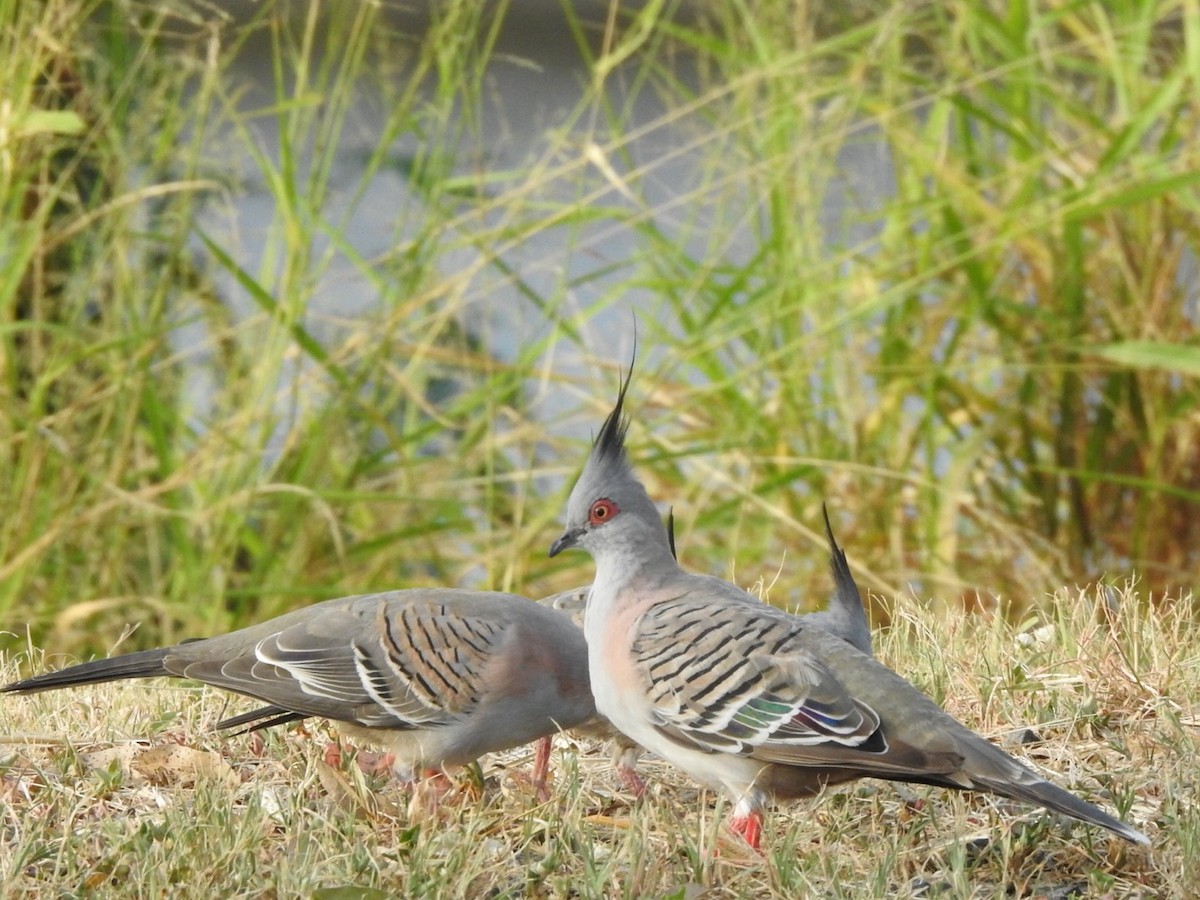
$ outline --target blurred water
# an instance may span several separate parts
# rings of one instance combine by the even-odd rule
[[[468,135],[456,153],[452,172],[468,176],[481,161],[497,171],[516,169],[545,156],[583,95],[590,76],[557,0],[524,0],[513,4],[487,70],[479,140]],[[647,207],[657,227],[702,260],[712,255],[700,151],[687,149],[708,127],[696,116],[671,116],[653,89],[630,90],[638,64],[635,59],[608,79],[610,104],[628,112],[622,130],[637,134],[627,142],[628,158],[606,159],[619,180],[630,169],[640,173],[637,198],[628,198],[597,164],[585,166],[569,179],[547,182],[530,201],[554,207],[595,191],[595,204],[631,212]],[[544,227],[503,252],[502,263],[540,297],[565,296],[566,309],[591,310],[582,334],[590,353],[604,360],[627,360],[633,343],[634,312],[671,329],[670,310],[649,291],[625,288],[619,302],[601,302],[628,279],[639,231],[608,214],[594,223]],[[398,210],[411,221],[425,202],[398,165],[381,169],[364,184],[365,163],[379,141],[381,97],[371,85],[362,85],[347,121],[324,218],[344,225],[344,239],[360,258],[384,255],[403,235],[397,230]],[[249,154],[240,159],[212,159],[214,168],[234,174],[240,188],[222,202],[210,202],[201,215],[200,228],[254,275],[280,256],[271,232],[276,213],[273,197]],[[836,163],[840,176],[828,185],[819,210],[824,232],[838,245],[869,242],[875,227],[861,214],[892,194],[891,166],[882,144],[866,133],[841,149]],[[552,325],[511,279],[493,267],[483,267],[467,289],[468,311],[463,323],[496,358],[511,361],[526,342],[545,337]],[[345,253],[337,251],[320,277],[306,324],[319,336],[332,339],[342,324],[379,305],[379,289]],[[268,108],[275,102],[270,45],[265,33],[247,45],[229,75],[243,111]],[[732,262],[745,261],[755,252],[756,197],[743,193],[744,210],[730,209],[728,187],[722,196],[721,251]],[[258,312],[255,303],[232,276],[218,277],[219,293],[240,319]],[[201,352],[189,391],[201,419],[216,376]],[[577,374],[588,363],[571,342],[560,342],[551,362],[556,376]],[[421,10],[403,12],[392,8],[386,26],[406,35],[420,36],[430,23]],[[258,116],[253,125],[261,151],[278,160],[281,142],[274,116]],[[552,428],[577,401],[558,389],[539,399],[539,411]],[[589,143],[605,139],[586,119],[560,144],[584,156]],[[438,262],[448,274],[471,270],[479,261],[477,252],[463,249],[442,256]],[[190,324],[176,335],[182,347],[204,347],[204,325]],[[577,4],[582,19],[602,24],[606,3]],[[413,135],[398,140],[394,157],[400,161],[419,150]],[[307,360],[296,360],[283,379],[307,376]],[[695,83],[686,58],[675,73],[684,83]],[[644,342],[639,350],[644,361],[653,361],[655,351]],[[253,10],[253,5],[227,4],[237,15]],[[209,255],[197,238],[197,255]]]

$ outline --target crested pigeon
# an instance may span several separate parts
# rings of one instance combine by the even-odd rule
[[[343,731],[389,748],[397,776],[410,781],[430,770],[471,763],[482,755],[542,739],[533,776],[540,787],[544,786],[551,734],[595,718],[582,631],[564,614],[517,595],[446,589],[411,589],[325,601],[228,634],[79,664],[5,685],[0,692],[28,693],[113,680],[162,676],[186,677],[264,701],[268,705],[221,721],[217,728],[249,726],[248,731],[317,716],[337,721]]]
[[[844,552],[835,540],[826,509],[822,507],[830,556],[830,566],[835,584],[835,592],[826,609],[801,615],[800,619],[846,641],[867,655],[873,655],[871,635],[864,605]],[[594,739],[611,741],[612,763],[620,783],[640,798],[648,789],[636,769],[642,750],[634,741],[615,729],[607,719],[598,713],[595,719],[571,730]],[[590,584],[558,593],[538,601],[570,614],[575,623],[582,627]],[[673,513],[668,513],[667,533],[671,555],[677,559],[674,537]]]
[[[611,763],[619,783],[639,799],[647,793],[647,785],[636,770],[642,751],[636,743],[614,728],[606,718],[597,713],[592,719],[572,729],[574,733],[596,740],[609,742],[611,751]],[[542,598],[539,602],[569,615],[577,626],[582,628],[585,608],[590,585],[585,585]],[[669,547],[672,557],[676,556],[673,511],[669,511],[666,526]]]
[[[801,619],[763,603],[726,580],[684,572],[673,556],[655,506],[631,469],[624,444],[628,423],[622,411],[630,376],[626,377],[568,500],[565,532],[550,547],[550,556],[576,546],[592,555],[596,569],[585,616],[591,684],[597,710],[631,739],[676,765],[703,784],[724,790],[734,804],[729,827],[755,849],[760,845],[764,806],[771,800],[811,796],[830,785],[867,777],[984,791],[1039,805],[1101,827],[1135,843],[1148,843],[1148,837],[1098,808],[1057,787],[951,717],[906,680],[850,644]]]

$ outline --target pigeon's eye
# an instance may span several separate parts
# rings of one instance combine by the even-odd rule
[[[606,498],[595,500],[589,511],[589,525],[596,526],[605,523],[616,515],[619,511],[617,505],[612,501]]]

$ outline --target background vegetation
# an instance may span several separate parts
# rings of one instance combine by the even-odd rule
[[[933,602],[1023,611],[1061,584],[1139,577],[1143,599],[1187,596],[1197,564],[1197,212],[1200,19],[1188,2],[862,3],[818,14],[790,4],[652,4],[593,23],[564,10],[593,69],[580,106],[525,169],[497,172],[453,154],[479,132],[487,61],[508,5],[434,3],[427,31],[408,31],[376,4],[259,4],[239,23],[202,4],[1,0],[6,78],[0,140],[0,623],[63,652],[100,650],[130,621],[144,623],[134,643],[157,643],[231,627],[314,599],[385,587],[449,583],[546,593],[589,577],[583,558],[545,559],[587,431],[600,419],[630,348],[600,340],[588,323],[607,312],[625,322],[635,294],[643,356],[634,386],[632,446],[656,497],[675,506],[686,563],[748,581],[780,575],[777,598],[811,604],[823,577],[818,505],[827,498],[862,582],[887,598],[906,588]],[[325,203],[361,86],[379,92],[380,139],[351,194],[383,169],[401,172],[423,201],[398,211],[391,249],[371,259],[356,255]],[[507,261],[534,236],[556,229],[563,259],[595,251],[596,225],[633,233],[632,253],[604,272],[609,287],[580,307],[569,277],[542,291]],[[666,122],[692,130],[695,165],[696,187],[656,207],[657,159],[634,158],[627,116],[638,93],[654,94]],[[258,272],[198,225],[198,210],[236,194],[247,176],[265,184],[276,208]],[[875,147],[893,190],[831,218],[821,211],[845,149]],[[348,253],[379,304],[341,317],[310,306],[338,251]],[[270,103],[248,109],[229,66],[251,47],[270,58]],[[502,355],[475,326],[483,313],[536,319],[527,339]],[[576,408],[576,431],[548,428],[547,397]],[[525,306],[498,312],[487,304],[500,283],[523,291]],[[236,314],[220,289],[235,284],[255,308]],[[588,360],[585,377],[563,375],[563,358]],[[257,126],[269,120],[279,147],[266,150]],[[252,173],[231,171],[233,157],[253,161]]]

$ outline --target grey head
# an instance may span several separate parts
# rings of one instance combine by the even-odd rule
[[[623,405],[632,372],[632,366],[620,389],[616,403],[596,437],[586,463],[569,497],[565,530],[549,549],[552,557],[568,548],[578,547],[590,553],[599,566],[612,562],[637,568],[643,563],[666,560],[674,564],[670,538],[655,506],[630,467],[624,445],[628,422],[623,413]]]
[[[580,586],[545,597],[538,600],[540,604],[547,606],[571,616],[576,625],[583,627],[583,617],[592,584]],[[673,508],[668,513],[666,524],[668,539],[672,556],[677,558],[674,536],[674,527]]]

